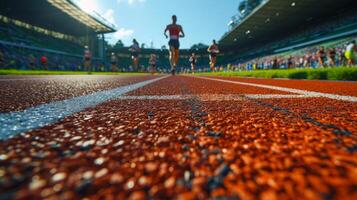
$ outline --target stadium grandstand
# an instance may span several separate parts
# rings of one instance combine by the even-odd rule
[[[238,8],[240,18],[230,22],[230,30],[220,39],[220,44],[227,56],[225,57],[224,62],[237,64],[244,63],[259,58],[277,55],[287,55],[287,52],[294,52],[303,50],[307,51],[321,46],[327,46],[341,48],[341,45],[347,43],[353,38],[357,37],[357,1],[353,0],[327,0],[323,1],[317,0],[304,0],[300,1],[292,0],[262,0],[264,1],[253,1],[260,4],[254,6],[250,6],[250,13],[243,15],[241,14],[242,8],[252,1],[243,1]]]
[[[45,56],[48,61],[48,67],[52,70],[81,70],[82,68],[84,46],[88,46],[93,56],[93,67],[103,69],[105,56],[104,38],[104,34],[116,31],[114,26],[108,22],[98,14],[90,14],[80,9],[72,0],[42,0],[20,1],[2,0],[0,3],[0,47],[5,61],[2,68],[30,69],[39,67],[41,59]]]

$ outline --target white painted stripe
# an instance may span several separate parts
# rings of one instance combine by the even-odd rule
[[[227,94],[229,95],[221,94],[204,94],[200,95],[162,95],[160,96],[156,95],[150,96],[152,95],[136,96],[120,96],[115,99],[124,100],[185,100],[195,98],[197,98],[202,101],[241,101],[247,99],[245,98],[258,99],[267,99],[298,98],[311,98],[311,96],[299,95],[290,95],[268,94]]]
[[[256,99],[280,99],[289,98],[287,99],[294,98],[311,98],[314,96],[300,95],[287,95],[271,94],[248,94],[243,96],[247,97],[245,98]]]
[[[121,87],[111,90],[97,92],[87,95],[65,100],[41,105],[21,111],[12,112],[8,113],[0,113],[0,141],[11,137],[17,134],[46,126],[55,123],[60,120],[75,113],[79,112],[87,108],[92,107],[110,100],[115,98],[126,93],[130,92],[150,84],[168,77],[168,76],[162,77],[137,83]]]
[[[323,93],[296,89],[281,87],[268,85],[260,84],[249,83],[237,81],[226,80],[214,78],[204,77],[198,77],[196,76],[195,78],[205,79],[206,80],[210,80],[228,83],[250,86],[275,90],[280,91],[288,92],[302,95],[312,97],[322,97],[337,100],[352,102],[357,102],[357,97],[353,96],[346,96],[334,94]]]
[[[126,100],[183,100],[191,98],[190,95],[156,95],[146,95],[142,96],[121,96],[115,99]]]

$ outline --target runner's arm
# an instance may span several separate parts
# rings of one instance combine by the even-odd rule
[[[182,38],[185,37],[185,34],[183,30],[182,26],[180,26],[181,32],[180,38],[181,36]]]
[[[167,31],[169,30],[168,27],[169,26],[167,26],[164,32],[165,37],[168,38]]]
[[[212,45],[208,47],[207,52],[209,52],[210,54],[212,46]]]

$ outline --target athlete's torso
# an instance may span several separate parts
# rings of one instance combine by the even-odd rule
[[[134,43],[132,46],[132,48],[134,51],[138,51],[140,48],[138,44]]]
[[[85,50],[84,55],[84,57],[88,59],[91,58],[91,52],[89,50]]]
[[[113,63],[117,61],[117,60],[116,56],[112,56],[111,59],[112,64]]]
[[[350,43],[352,44],[350,44],[346,47],[346,51],[352,51],[354,48],[354,44]]]
[[[217,45],[213,44],[210,46],[210,52],[213,53],[218,53],[219,50]]]
[[[192,63],[196,63],[197,59],[196,57],[192,56],[190,58],[190,62]]]
[[[156,56],[151,56],[149,61],[152,65],[153,64],[157,62],[157,60]]]
[[[179,39],[179,35],[181,31],[181,26],[177,24],[170,24],[169,26],[168,24],[168,28],[167,26],[170,35],[170,39],[174,39],[177,40]]]

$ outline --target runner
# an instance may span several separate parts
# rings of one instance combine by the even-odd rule
[[[141,50],[139,44],[136,39],[133,39],[133,43],[131,47],[129,48],[129,52],[130,51],[132,55],[133,65],[134,71],[138,71],[139,65],[139,53]]]
[[[111,71],[113,72],[117,72],[118,71],[117,62],[118,61],[116,56],[114,52],[112,52],[111,55]]]
[[[197,58],[195,54],[196,53],[192,53],[190,57],[189,61],[191,64],[191,66],[192,74],[196,73],[195,72],[195,70],[197,62]]]
[[[290,55],[287,60],[287,68],[290,69],[294,68],[294,66],[293,57]]]
[[[328,55],[328,63],[330,67],[335,67],[336,65],[336,60],[335,62],[336,58],[336,52],[335,48],[331,48],[330,50],[329,48]]]
[[[317,55],[319,67],[323,67],[323,69],[326,65],[325,66],[326,55],[324,47],[322,47],[318,50]]]
[[[151,54],[150,56],[149,63],[150,66],[149,71],[152,75],[156,72],[157,60],[157,56],[155,54]]]
[[[215,66],[217,62],[217,55],[219,52],[218,46],[215,40],[213,40],[213,44],[210,46],[209,47],[207,51],[210,53],[209,59],[210,57],[210,66],[211,72],[215,71]]]
[[[346,56],[348,66],[352,66],[355,65],[355,52],[357,52],[357,50],[356,41],[352,41],[349,45],[347,45],[345,53],[345,58]]]
[[[84,55],[84,67],[86,71],[90,72],[91,70],[91,61],[92,55],[90,51],[88,46],[85,46]]]
[[[48,68],[47,64],[48,60],[46,56],[44,55],[43,55],[40,60],[41,62],[41,66],[43,70],[48,70]]]
[[[168,38],[167,31],[169,31],[170,38],[169,43],[170,58],[171,70],[172,75],[175,75],[176,69],[177,63],[178,65],[179,55],[179,49],[180,45],[179,40],[180,37],[185,37],[185,34],[181,25],[177,24],[177,17],[178,16],[174,15],[172,17],[172,24],[167,25],[167,26],[164,32],[165,37]]]

